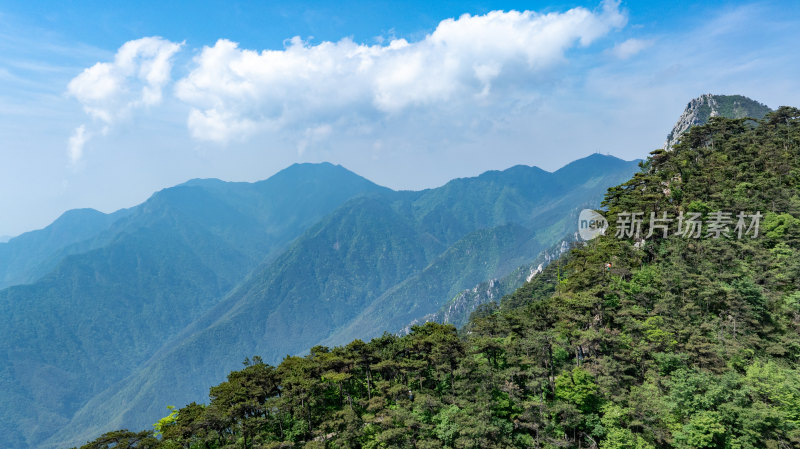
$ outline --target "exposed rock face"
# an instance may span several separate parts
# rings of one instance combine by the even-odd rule
[[[672,130],[668,135],[664,145],[664,149],[669,149],[678,143],[681,136],[692,126],[706,124],[711,117],[720,116],[728,118],[748,118],[761,119],[771,110],[768,106],[740,95],[719,95],[705,94],[690,101]]]
[[[508,275],[501,279],[492,279],[481,283],[471,289],[464,290],[451,299],[435,313],[429,314],[414,320],[397,333],[403,335],[410,333],[412,325],[420,325],[429,322],[435,322],[454,325],[460,328],[468,322],[471,313],[482,304],[494,301],[499,302],[503,296],[511,293],[526,282],[530,282],[536,275],[540,274],[545,266],[568,251],[572,242],[579,241],[577,232],[549,249],[541,253],[533,263],[521,266]]]

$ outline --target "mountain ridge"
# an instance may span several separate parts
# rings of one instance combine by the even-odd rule
[[[275,367],[256,357],[245,359],[244,366],[210,389],[209,404],[190,403],[156,424],[163,438],[154,437],[150,430],[109,432],[86,446],[137,443],[144,447],[449,447],[478,448],[583,447],[656,449],[790,447],[800,446],[800,216],[800,109],[782,107],[753,126],[744,119],[715,118],[688,131],[671,151],[654,151],[633,176],[606,191],[603,204],[610,227],[606,233],[576,246],[493,306],[479,307],[462,330],[434,323],[413,327],[405,337],[387,334],[365,343],[359,339],[338,347],[314,346],[306,356],[287,356]],[[648,227],[647,212],[659,211],[673,217],[688,211],[708,212],[735,210],[759,211],[760,233],[687,236],[675,222],[665,234],[632,239],[622,234],[625,216],[640,210]]]
[[[263,263],[234,291],[186,329],[194,329],[196,334],[186,331],[180,333],[180,341],[172,341],[156,352],[138,372],[113,385],[84,405],[67,428],[102,429],[89,424],[105,418],[116,425],[132,426],[147,422],[162,413],[163,405],[150,403],[147,399],[155,394],[173,395],[169,401],[179,403],[195,397],[248,354],[259,353],[268,360],[275,360],[289,353],[300,353],[328,337],[331,331],[348,323],[355,311],[364,308],[384,291],[423,270],[439,255],[469,232],[543,217],[555,227],[541,236],[531,235],[530,259],[565,226],[570,226],[561,215],[564,207],[573,208],[583,204],[585,192],[596,192],[598,202],[604,188],[585,179],[570,183],[565,178],[535,167],[518,166],[510,169],[451,181],[438,188],[419,191],[382,190],[351,199],[309,229],[283,253],[268,263]],[[197,378],[209,379],[203,383],[177,382],[168,375],[170,366],[185,365],[197,370]],[[461,280],[454,288],[469,288],[478,281],[498,275],[495,266],[484,266],[477,277]],[[617,164],[616,179],[626,179],[637,167],[637,163],[608,158]],[[62,432],[53,436],[43,447],[53,447],[77,437]],[[590,159],[577,165],[597,166],[596,161]],[[299,317],[304,317],[303,322],[284,328]],[[539,200],[553,194],[561,200]],[[446,302],[449,296],[437,297],[435,302]],[[406,324],[405,320],[394,324],[398,329]],[[127,403],[125,410],[115,407]],[[515,249],[513,245],[501,251]]]
[[[0,357],[8,361],[0,376],[14,395],[0,397],[1,434],[14,440],[0,442],[5,447],[37,446],[86,401],[126,375],[221,298],[263,260],[277,255],[295,236],[345,200],[365,192],[385,189],[355,174],[330,166],[300,168],[308,176],[293,175],[262,184],[203,181],[162,189],[140,205],[130,209],[88,240],[71,243],[53,269],[33,283],[0,289],[0,331],[4,338],[0,346]],[[17,432],[15,422],[22,419],[40,423]],[[58,386],[59,390],[42,397],[49,385]],[[286,179],[297,179],[296,185],[286,184]],[[88,212],[89,217],[102,217],[101,213]],[[52,373],[41,378],[30,373]],[[40,240],[42,232],[30,234]],[[336,184],[338,189],[330,189],[327,184]],[[81,369],[89,369],[83,379]],[[22,236],[11,242],[25,241]]]

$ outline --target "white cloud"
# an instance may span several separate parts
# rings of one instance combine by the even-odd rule
[[[393,115],[409,109],[463,106],[489,99],[500,89],[509,95],[535,83],[536,76],[563,62],[568,49],[588,45],[627,22],[616,1],[607,1],[596,11],[578,7],[562,13],[539,14],[535,12],[497,11],[478,16],[467,15],[442,21],[434,31],[416,43],[394,38],[388,44],[364,45],[345,39],[312,45],[296,37],[289,41],[284,49],[257,51],[239,48],[238,44],[221,38],[213,47],[205,47],[195,59],[195,68],[176,84],[176,96],[191,107],[187,125],[196,139],[225,142],[265,129],[297,128],[300,133],[311,123],[320,124],[339,121],[343,115]]]
[[[615,46],[611,51],[612,54],[619,59],[627,59],[652,46],[653,42],[654,41],[631,38]]]
[[[83,148],[89,136],[86,133],[85,125],[82,125],[75,129],[72,135],[69,139],[69,154],[70,160],[73,165],[77,163],[83,155]]]
[[[83,106],[87,114],[106,123],[111,123],[117,118],[127,115],[132,108],[155,105],[161,102],[163,88],[170,78],[173,55],[181,48],[182,44],[174,43],[158,37],[148,37],[126,42],[117,52],[113,62],[98,62],[70,81],[68,88],[68,94],[76,98]]]
[[[300,141],[297,146],[298,155],[302,156],[305,152],[309,145],[316,144],[325,140],[329,137],[333,129],[333,127],[329,124],[323,124],[321,125],[307,128],[304,133],[304,137]]]
[[[188,124],[192,137],[201,140],[217,141],[218,142],[227,141],[237,136],[241,138],[252,133],[258,126],[251,118],[235,116],[227,110],[211,109],[203,110],[193,109],[189,112]]]
[[[432,120],[461,125],[481,121],[468,115],[480,110],[493,120],[511,114],[534,99],[555,79],[553,69],[565,63],[568,50],[588,46],[628,21],[617,0],[605,0],[597,9],[575,8],[567,11],[542,14],[532,11],[498,11],[444,20],[428,35],[416,42],[395,38],[375,44],[359,44],[350,39],[312,44],[297,37],[288,40],[283,49],[259,51],[241,48],[237,43],[224,39],[202,49],[190,63],[188,74],[175,82],[174,98],[188,108],[187,126],[193,139],[222,143],[244,140],[261,131],[289,133],[299,153],[327,138],[333,130],[358,133],[414,110],[416,116],[430,116]],[[69,82],[68,93],[79,101],[96,126],[111,126],[138,109],[161,104],[164,90],[171,80],[172,59],[182,45],[153,36],[124,43],[111,62],[97,62]],[[85,127],[82,136],[96,135],[100,131]],[[70,142],[70,156],[79,160],[82,151],[74,151]],[[80,149],[89,138],[82,137]]]
[[[94,119],[103,123],[102,133],[107,132],[109,125],[122,118],[126,117],[136,108],[153,106],[162,102],[162,89],[170,79],[173,55],[180,49],[183,44],[174,43],[158,37],[148,37],[126,42],[117,52],[113,62],[99,62],[85,70],[69,82],[67,93],[81,103],[85,112]],[[83,124],[74,131],[69,141],[69,155],[73,165],[82,157],[83,148],[90,136]]]

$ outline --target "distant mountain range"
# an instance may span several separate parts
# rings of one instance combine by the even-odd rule
[[[167,448],[629,448],[652,449],[727,448],[800,448],[800,182],[800,108],[782,107],[760,120],[719,118],[689,130],[671,150],[656,149],[628,181],[608,189],[603,205],[609,226],[605,234],[576,245],[533,275],[523,286],[498,300],[480,305],[461,329],[432,322],[413,327],[407,335],[384,334],[366,343],[358,340],[334,347],[314,346],[303,356],[286,357],[275,367],[254,356],[209,390],[208,403],[188,403],[157,422],[158,438],[152,426],[107,432],[80,449]],[[483,296],[497,298],[503,288],[491,281],[446,306],[450,319],[460,314],[464,304]],[[475,248],[503,248],[506,237],[517,235],[513,225],[509,231],[479,233]],[[684,226],[668,222],[694,210],[699,214],[698,235],[686,235]],[[643,213],[641,238],[624,236],[634,211]],[[170,365],[171,379],[194,378],[196,366]],[[747,231],[714,211],[750,211],[739,216]],[[249,321],[231,318],[261,332],[260,316]],[[644,233],[664,224],[652,221],[659,216],[668,223],[663,232]],[[163,403],[171,396],[151,396],[148,402]],[[237,329],[231,327],[215,334],[222,338]],[[329,306],[318,300],[306,309]],[[258,282],[242,298],[261,289]],[[328,223],[313,233],[324,236]],[[551,248],[558,254],[564,243]]]
[[[314,345],[354,338],[368,339],[387,330],[398,331],[413,319],[436,311],[456,293],[488,279],[505,276],[523,264],[533,262],[541,251],[573,231],[578,210],[587,206],[597,206],[606,188],[627,178],[638,169],[638,161],[627,162],[610,156],[592,155],[552,173],[534,167],[518,166],[502,171],[488,172],[474,178],[457,179],[439,188],[415,192],[371,188],[345,202],[312,225],[279,254],[267,258],[216,304],[207,308],[176,335],[165,335],[162,346],[140,365],[85,402],[68,422],[42,446],[56,447],[66,442],[76,443],[110,428],[147,426],[164,413],[166,405],[183,404],[204,397],[208,387],[223,378],[247,356],[258,355],[275,364],[288,354],[301,354]],[[173,376],[176,366],[193,373],[191,377]],[[169,404],[152,403],[152,397],[164,398]],[[329,183],[329,189],[337,189],[339,183]]]
[[[162,415],[166,405],[150,402],[155,393],[178,405],[204,397],[204,392],[247,356],[259,354],[272,363],[325,341],[372,337],[386,330],[398,331],[411,320],[436,311],[456,293],[488,279],[509,274],[574,229],[571,217],[584,205],[597,205],[605,188],[629,177],[638,164],[595,154],[552,173],[533,167],[520,166],[453,181],[437,189],[393,192],[332,164],[297,164],[259,183],[230,183],[217,180],[195,180],[158,192],[143,204],[107,215],[91,209],[69,211],[45,229],[27,233],[0,244],[0,299],[0,380],[8,394],[0,396],[0,445],[13,448],[57,447],[90,439],[94,433],[120,426],[145,427]],[[194,372],[191,378],[174,378],[174,367]]]
[[[142,205],[107,216],[92,210],[70,211],[50,226],[18,237],[0,245],[0,264],[9,279],[26,282],[44,270],[48,272],[34,282],[0,289],[0,379],[7,393],[0,396],[0,447],[33,447],[67,423],[74,413],[92,397],[132,373],[165,344],[215,305],[254,268],[278,256],[301,232],[349,199],[359,195],[386,190],[338,166],[325,164],[293,166],[260,183],[227,183],[216,180],[197,180],[158,192]]]
[[[402,330],[411,323],[431,319],[462,323],[477,306],[512,291],[531,276],[574,232],[579,210],[598,206],[607,188],[631,178],[639,163],[595,154],[550,173],[536,167],[519,166],[454,180],[438,188],[419,191],[395,191],[377,185],[339,166],[328,164],[296,164],[258,183],[232,183],[211,179],[195,180],[158,192],[141,205],[108,214],[89,209],[69,211],[45,229],[27,233],[0,244],[0,385],[7,394],[0,395],[0,448],[63,447],[81,443],[113,428],[146,428],[166,413],[166,407],[200,400],[246,357],[257,355],[273,365],[289,354],[300,354],[317,344],[333,345]],[[175,376],[176,370],[192,376]]]

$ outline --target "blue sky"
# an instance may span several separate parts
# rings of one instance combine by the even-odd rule
[[[0,237],[43,227],[69,208],[92,207],[106,212],[140,203],[156,190],[198,177],[251,181],[264,179],[294,162],[332,161],[391,188],[415,189],[438,186],[450,179],[526,163],[550,170],[597,151],[627,159],[640,158],[659,146],[688,101],[702,93],[743,94],[774,107],[800,104],[799,15],[795,2],[484,2],[114,2],[0,2]]]

